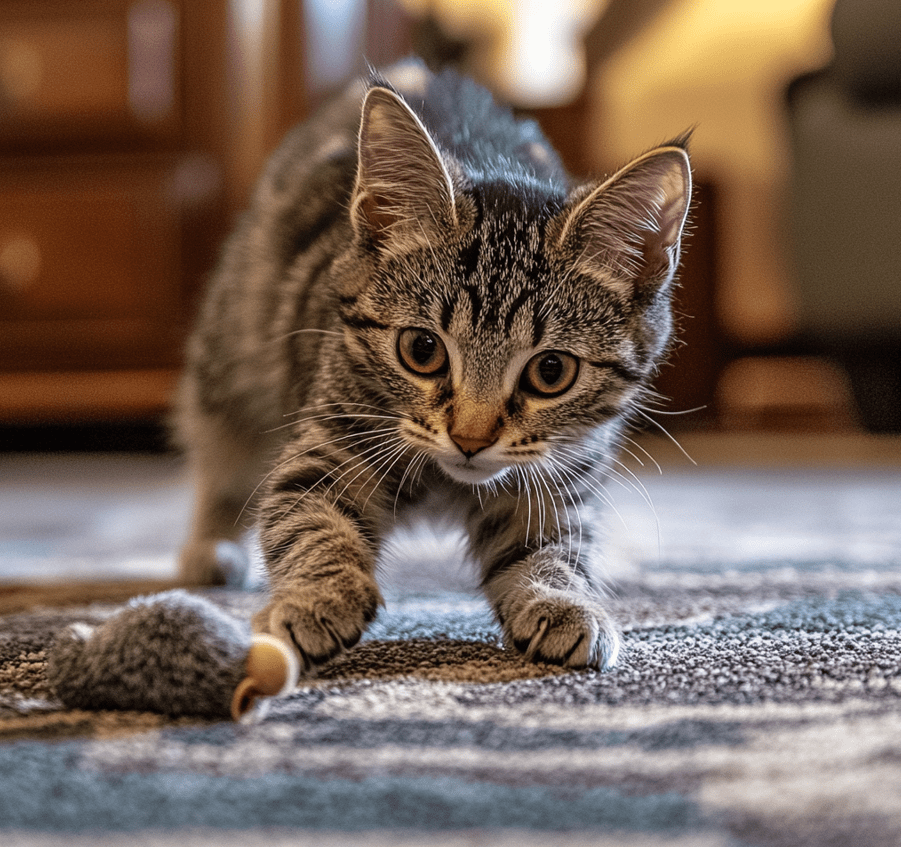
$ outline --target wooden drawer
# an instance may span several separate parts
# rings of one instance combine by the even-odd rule
[[[0,143],[8,147],[32,143],[54,146],[73,142],[142,137],[157,141],[178,135],[179,123],[178,8],[172,0],[70,0],[38,4],[28,0],[4,0],[0,6]]]
[[[68,161],[47,165],[8,165],[0,171],[0,370],[84,367],[123,367],[171,362],[176,355],[182,319],[180,236],[180,201],[176,194],[178,163],[146,161],[111,163],[106,160],[97,163]]]

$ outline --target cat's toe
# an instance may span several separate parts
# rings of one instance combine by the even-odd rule
[[[539,597],[526,604],[508,624],[508,639],[527,659],[575,668],[591,667],[606,670],[615,665],[619,651],[619,637],[608,615],[601,605],[592,600],[560,591],[556,596]]]
[[[377,595],[362,603],[352,605],[330,598],[315,597],[307,594],[294,594],[275,599],[253,618],[254,631],[272,634],[295,648],[305,674],[310,674],[318,667],[356,644],[360,639],[367,625],[375,618],[378,603]]]

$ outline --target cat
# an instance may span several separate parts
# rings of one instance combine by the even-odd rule
[[[434,74],[412,60],[360,82],[288,135],[263,172],[248,209],[228,241],[191,337],[177,404],[177,426],[197,482],[194,527],[181,555],[181,577],[190,584],[224,580],[220,541],[238,537],[242,512],[252,501],[272,592],[253,627],[293,643],[307,673],[354,645],[383,603],[375,573],[381,545],[400,514],[430,494],[463,524],[484,591],[510,648],[535,661],[602,670],[615,665],[621,640],[604,604],[597,506],[625,429],[644,397],[671,335],[671,294],[691,199],[692,181],[686,136],[651,150],[600,182],[574,183],[534,122],[517,118],[477,84],[449,70]]]

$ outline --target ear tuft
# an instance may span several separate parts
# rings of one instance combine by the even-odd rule
[[[351,206],[351,219],[357,234],[367,237],[378,247],[400,253],[413,246],[426,243],[443,226],[453,225],[455,216],[453,184],[440,152],[419,118],[399,95],[387,88],[375,87],[368,91],[363,104],[358,151],[358,173]]]

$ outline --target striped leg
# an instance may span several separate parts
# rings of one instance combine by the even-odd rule
[[[367,462],[366,456],[349,449],[305,448],[305,444],[334,444],[334,434],[314,430],[306,438],[290,446],[289,459],[273,472],[261,505],[260,540],[269,567],[272,595],[270,603],[254,617],[254,629],[272,634],[294,644],[307,673],[356,643],[375,617],[382,598],[374,576],[379,545],[378,530],[386,504],[393,495],[386,493],[384,461]],[[390,457],[396,461],[399,455],[391,452]]]
[[[612,621],[601,602],[599,587],[592,575],[592,549],[595,543],[587,526],[580,527],[579,538],[571,538],[565,526],[575,519],[572,506],[566,520],[556,520],[551,540],[538,540],[538,515],[533,515],[531,523],[521,513],[522,504],[512,497],[505,501],[499,498],[487,512],[475,507],[470,519],[470,536],[474,551],[482,561],[482,586],[502,626],[507,643],[530,659],[576,668],[587,667],[606,669],[615,665],[619,651],[619,637]],[[528,543],[523,543],[524,528],[530,523],[533,529]]]

